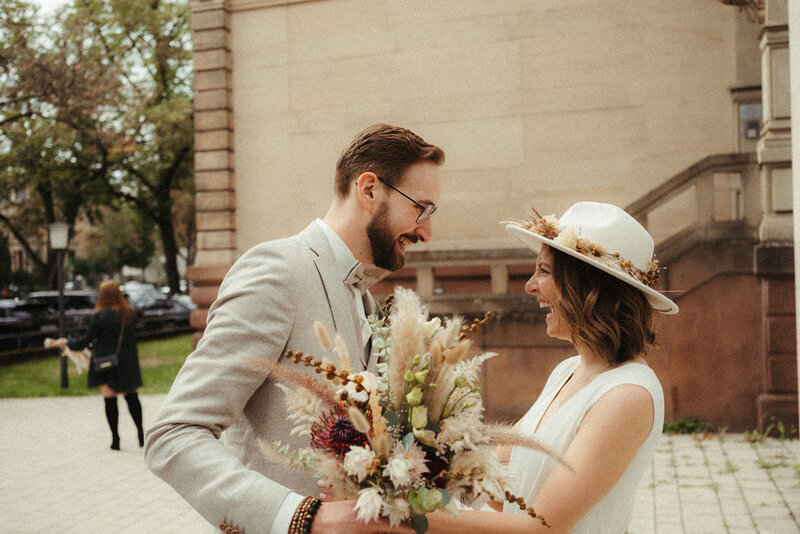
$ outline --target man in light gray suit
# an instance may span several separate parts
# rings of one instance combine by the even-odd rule
[[[376,124],[357,135],[336,164],[335,196],[326,215],[295,236],[263,243],[246,252],[230,269],[208,314],[207,328],[195,351],[186,360],[147,435],[145,455],[148,468],[175,488],[204,518],[227,534],[286,534],[304,496],[320,493],[312,477],[268,462],[257,441],[271,443],[278,440],[295,448],[308,445],[290,435],[283,395],[266,373],[246,360],[255,357],[279,362],[289,350],[336,359],[324,352],[312,331],[315,320],[341,335],[350,351],[354,372],[376,368],[368,353],[371,332],[365,317],[375,305],[362,283],[364,264],[392,271],[403,267],[406,246],[432,238],[431,218],[440,196],[440,168],[445,153],[407,129]],[[351,521],[356,517],[349,503],[322,503],[311,524],[311,533],[354,532]]]

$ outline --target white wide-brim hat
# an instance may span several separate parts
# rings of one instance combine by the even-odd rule
[[[590,264],[641,291],[656,311],[666,314],[678,313],[678,305],[648,285],[654,285],[658,279],[658,265],[653,256],[654,242],[647,230],[633,217],[617,206],[593,202],[578,202],[572,206],[557,220],[553,217],[538,217],[528,222],[512,223],[506,225],[505,229],[538,255],[543,244]]]

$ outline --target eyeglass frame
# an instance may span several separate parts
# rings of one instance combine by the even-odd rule
[[[417,224],[421,224],[427,220],[436,212],[437,208],[436,204],[430,204],[424,205],[414,199],[401,191],[380,177],[376,175],[376,177],[381,183],[400,194],[413,203],[421,210],[416,220]]]

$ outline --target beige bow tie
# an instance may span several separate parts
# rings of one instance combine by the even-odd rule
[[[365,272],[365,269],[362,263],[356,262],[351,268],[345,280],[345,285],[355,287],[359,291],[361,295],[364,295],[369,288],[376,282],[377,277]]]

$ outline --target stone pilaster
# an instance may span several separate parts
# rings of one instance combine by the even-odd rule
[[[765,25],[762,31],[760,45],[762,53],[762,95],[763,127],[757,148],[758,160],[761,165],[762,201],[763,218],[760,227],[761,242],[792,241],[791,168],[791,94],[789,64],[789,33],[787,13],[787,0],[768,0],[766,7]]]
[[[194,51],[194,89],[195,165],[197,248],[196,264],[188,269],[187,278],[193,282],[192,297],[199,308],[192,319],[192,325],[201,330],[205,327],[205,316],[223,276],[237,256],[235,212],[236,208],[233,133],[232,73],[230,8],[228,0],[192,0],[190,4]]]
[[[800,2],[794,0],[788,5],[789,11],[788,15],[790,31],[790,48],[794,50],[790,55],[792,63],[790,67],[791,76],[790,85],[794,94],[800,94]],[[793,173],[793,201],[794,237],[794,250],[800,250],[800,170],[794,166]],[[795,277],[794,295],[795,299],[795,321],[793,325],[796,339],[795,348],[796,353],[800,356],[800,323],[798,323],[796,310],[800,309],[800,284],[796,283],[796,275]],[[800,131],[800,98],[792,98],[792,113],[795,131]],[[796,136],[792,141],[792,157],[800,162],[800,137]],[[800,254],[794,254],[794,273],[800,272]],[[800,384],[800,366],[796,357],[795,364],[797,370],[796,379]]]
[[[787,424],[796,422],[798,417],[797,382],[789,377],[797,377],[797,354],[794,324],[796,315],[794,301],[786,296],[794,294],[792,176],[791,105],[788,8],[788,0],[766,0],[764,26],[761,34],[760,45],[762,53],[762,105],[764,121],[757,151],[761,175],[762,220],[759,229],[760,244],[755,251],[755,269],[762,286],[762,313],[765,336],[764,357],[766,379],[757,403],[759,427],[763,430],[774,417]]]

